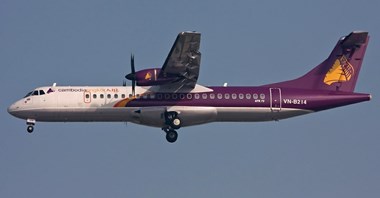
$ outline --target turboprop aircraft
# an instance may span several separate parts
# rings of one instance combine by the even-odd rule
[[[160,128],[166,133],[167,142],[176,142],[178,135],[177,130],[184,127],[214,122],[245,122],[274,121],[366,101],[371,99],[371,94],[355,93],[354,91],[369,39],[368,32],[354,31],[347,36],[340,38],[328,58],[302,77],[293,80],[253,87],[243,86],[234,87],[224,86],[220,87],[212,86],[204,86],[197,84],[199,74],[201,55],[199,51],[201,34],[197,32],[181,32],[177,37],[162,67],[135,71],[134,57],[131,55],[131,73],[125,76],[131,82],[132,86],[92,86],[58,86],[54,82],[53,86],[40,87],[35,89],[9,107],[8,111],[11,115],[26,120],[27,130],[31,134],[37,121],[56,122],[128,122]]]

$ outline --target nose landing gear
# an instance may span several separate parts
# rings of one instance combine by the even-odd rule
[[[27,131],[28,133],[32,133],[34,129],[34,126],[36,122],[34,119],[27,119],[26,123],[27,125]]]
[[[27,126],[27,131],[28,133],[32,133],[34,129],[35,128],[31,125]]]

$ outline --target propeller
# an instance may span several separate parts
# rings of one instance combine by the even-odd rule
[[[127,79],[132,81],[132,95],[135,96],[135,92],[136,80],[136,75],[134,61],[134,56],[135,55],[131,54],[131,73],[128,74],[124,77]]]

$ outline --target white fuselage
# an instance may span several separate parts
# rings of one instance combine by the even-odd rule
[[[152,90],[152,87],[136,87],[136,96],[132,96],[131,88],[126,86],[110,87],[100,87],[59,86],[55,87],[44,87],[38,88],[30,95],[18,101],[9,107],[8,111],[15,116],[24,119],[30,119],[38,121],[59,122],[88,122],[92,121],[115,122],[130,122],[157,127],[162,127],[166,124],[163,115],[166,111],[176,111],[183,121],[182,126],[187,126],[219,121],[264,121],[277,120],[313,112],[308,110],[282,108],[274,112],[272,107],[255,107],[254,105],[245,107],[232,107],[214,106],[212,102],[208,105],[196,106],[172,105],[157,105],[127,107],[123,105],[121,101],[127,101],[135,99],[147,99],[157,97],[158,90]],[[197,85],[196,88],[187,94],[213,92],[213,90]],[[194,97],[193,100],[202,100],[202,97]],[[168,99],[163,96],[162,100]],[[182,97],[186,97],[185,93]],[[266,100],[270,100],[268,96]]]

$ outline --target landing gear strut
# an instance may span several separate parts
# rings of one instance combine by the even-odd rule
[[[182,123],[181,122],[180,118],[178,118],[178,113],[176,112],[165,112],[165,121],[166,125],[167,125],[174,129],[178,129],[180,128]]]
[[[34,119],[27,119],[26,123],[27,125],[27,131],[28,133],[32,133],[34,129],[34,126],[36,122]]]

